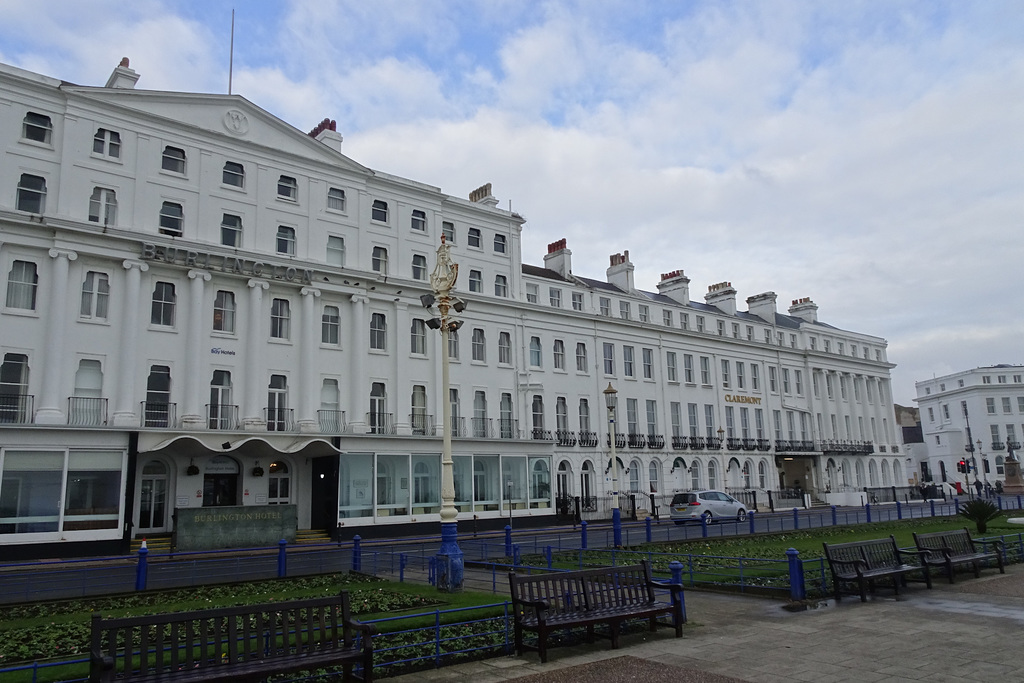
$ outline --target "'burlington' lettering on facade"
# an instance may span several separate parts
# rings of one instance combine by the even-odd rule
[[[726,402],[736,403],[761,404],[762,398],[758,397],[739,395],[726,394],[724,398]]]
[[[260,261],[256,261],[180,248],[159,246],[151,243],[143,243],[141,255],[142,260],[153,260],[182,265],[193,268],[218,269],[223,272],[256,277],[264,277],[289,281],[296,281],[306,284],[312,284],[313,274],[312,269],[270,264]]]

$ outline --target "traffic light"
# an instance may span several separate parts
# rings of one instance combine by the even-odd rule
[[[957,467],[957,471],[961,473],[966,473],[966,462],[963,458],[958,462]]]

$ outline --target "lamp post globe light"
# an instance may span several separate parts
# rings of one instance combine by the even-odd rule
[[[455,505],[455,495],[452,450],[452,422],[450,396],[450,366],[448,349],[449,333],[460,328],[463,322],[453,314],[463,312],[466,303],[452,295],[458,272],[458,264],[451,261],[450,248],[442,234],[436,258],[436,265],[429,279],[433,293],[421,295],[421,302],[425,308],[432,310],[436,307],[437,316],[427,321],[428,328],[441,330],[441,341],[443,413],[443,437],[441,467],[441,543],[437,558],[439,566],[437,585],[440,591],[459,592],[463,589],[464,573],[464,558],[457,541],[457,509]]]
[[[616,548],[621,547],[621,513],[619,503],[619,494],[618,487],[619,471],[616,447],[615,413],[617,404],[617,392],[610,383],[603,392],[607,408],[610,433],[610,457],[613,476],[612,481],[612,509],[613,543]]]

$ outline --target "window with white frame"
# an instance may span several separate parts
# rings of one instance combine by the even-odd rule
[[[717,326],[718,336],[725,336],[725,322],[722,320],[717,320]]]
[[[576,345],[576,370],[579,372],[588,372],[587,348],[585,342],[578,342]]]
[[[239,188],[244,188],[245,180],[245,170],[243,165],[238,162],[226,161],[222,170],[222,184],[227,186]]]
[[[116,194],[113,189],[99,187],[95,187],[90,197],[88,221],[99,223],[105,226],[111,226],[116,225],[117,217],[117,205]]]
[[[165,146],[162,156],[161,165],[162,170],[177,174],[184,175],[186,171],[186,155],[183,149],[171,146]]]
[[[326,345],[337,346],[340,344],[340,311],[338,307],[330,305],[325,305],[322,312],[321,331],[321,343]]]
[[[112,159],[119,159],[121,148],[121,139],[119,133],[108,129],[99,128],[94,135],[93,144],[93,153],[102,156]]]
[[[286,340],[290,339],[290,304],[288,300],[280,298],[274,298],[272,301],[270,334],[271,338]]]
[[[276,249],[279,254],[295,256],[296,251],[296,236],[294,228],[286,226],[279,226],[277,231],[276,242]]]
[[[327,209],[332,211],[345,212],[347,207],[347,200],[345,190],[340,188],[332,187],[328,189],[327,198]]]
[[[798,396],[802,396],[804,392],[803,393],[802,371],[799,369],[794,369],[794,376],[795,392]],[[857,400],[860,400],[859,393],[859,385],[855,385],[857,392]]]
[[[737,361],[735,365],[736,377],[736,387],[739,389],[744,389],[746,381],[745,376],[745,363],[741,361]]]
[[[412,256],[412,278],[418,280],[427,280],[427,261],[424,255],[417,254]]]
[[[701,384],[705,386],[711,386],[710,361],[709,357],[701,356],[699,359],[700,364]]]
[[[509,332],[503,331],[499,333],[498,344],[498,360],[499,364],[507,365],[511,365],[511,337]]]
[[[215,295],[213,311],[213,330],[218,332],[231,333],[235,333],[235,321],[236,309],[235,298],[233,292],[224,290],[218,290]]]
[[[174,283],[158,281],[154,285],[151,307],[151,324],[168,327],[173,327],[175,323],[176,293]]]
[[[424,232],[427,230],[427,220],[425,211],[418,209],[413,209],[411,215],[410,227],[413,230]]]
[[[729,388],[731,379],[730,376],[730,361],[726,359],[721,359],[721,379],[723,388]]]
[[[336,266],[344,266],[346,253],[345,242],[343,237],[332,235],[328,236],[326,250],[326,260],[328,264]]]
[[[684,354],[683,358],[684,360],[684,382],[691,384],[695,383],[693,358],[692,354]]]
[[[583,293],[577,292],[572,292],[571,299],[572,297],[572,307],[574,311],[583,311]]]
[[[388,253],[386,247],[375,246],[377,247],[373,247],[371,260],[372,270],[383,275],[388,275]]]
[[[49,116],[33,112],[27,112],[23,120],[22,133],[22,138],[34,142],[50,145],[52,136],[52,122]]]
[[[287,378],[283,375],[271,374],[268,389],[267,416],[267,431],[283,431],[289,429],[289,424],[287,404]]]
[[[493,247],[494,253],[501,254],[505,254],[507,250],[507,240],[505,236],[500,234],[495,234],[493,242]]]
[[[653,379],[653,349],[647,348],[642,348],[642,361],[643,375],[644,379]]]
[[[411,320],[410,341],[410,353],[420,355],[425,355],[426,351],[426,330],[425,321],[418,319]]]
[[[677,356],[675,352],[666,352],[666,377],[669,382],[678,382],[677,361]]]
[[[526,300],[530,303],[537,303],[539,299],[539,288],[537,284],[527,283],[525,286]]]
[[[227,246],[238,248],[242,243],[242,221],[240,216],[229,214],[223,214],[221,226],[221,244]]]
[[[769,388],[772,393],[777,393],[777,370],[775,366],[769,366]]]
[[[277,194],[278,198],[290,201],[298,201],[298,187],[296,179],[292,176],[280,175],[277,185]]]
[[[673,316],[673,312],[668,309],[663,309],[663,325],[668,327],[672,327],[674,323]]]
[[[760,391],[759,365],[752,363],[750,367],[751,382],[751,386],[752,390],[756,391]]]
[[[603,345],[603,369],[605,375],[614,375],[614,344],[606,342]]]
[[[559,370],[565,370],[565,349],[563,340],[555,339],[553,346],[553,368]]]
[[[455,244],[455,230],[454,223],[447,221],[442,221],[442,234],[445,240],[449,244]]]
[[[646,305],[638,305],[638,317],[640,322],[649,322],[649,307]]]
[[[620,301],[619,304],[620,314],[620,318],[628,320],[630,319],[630,302],[626,301]]]
[[[680,316],[680,325],[681,329],[685,330],[689,330],[689,314],[681,311]]]
[[[8,273],[6,299],[6,308],[29,310],[35,310],[38,281],[37,267],[35,263],[22,260],[14,260]]]
[[[46,181],[43,177],[30,174],[21,174],[19,182],[17,186],[16,207],[19,211],[23,211],[35,214],[43,214],[45,210],[45,203],[47,191]]]
[[[108,316],[109,288],[108,274],[95,271],[88,271],[82,285],[82,293],[80,305],[80,317],[85,319],[98,320],[106,320]]]
[[[181,204],[165,201],[162,206],[159,216],[159,232],[171,236],[180,237],[183,233],[183,208]]]
[[[386,340],[387,326],[385,313],[372,313],[370,324],[370,349],[379,350],[386,350]]]
[[[549,303],[552,307],[561,308],[562,306],[562,290],[558,288],[549,288]]]
[[[389,216],[389,209],[388,204],[385,200],[373,200],[371,207],[371,219],[378,222],[387,223]]]
[[[495,296],[502,297],[508,297],[508,285],[506,276],[502,275],[496,275],[495,280]]]
[[[539,368],[542,367],[542,350],[540,337],[534,335],[530,340],[529,348],[530,358],[530,363],[531,367]]]
[[[448,338],[448,351],[449,359],[452,360],[458,361],[460,357],[460,343],[458,329],[453,329],[449,331]]]
[[[591,432],[591,425],[589,405],[589,401],[585,398],[581,398],[579,402],[579,428],[581,432]]]
[[[696,318],[696,331],[702,334],[705,330],[705,320],[704,316],[698,315]]]
[[[467,246],[475,248],[481,248],[481,229],[473,227],[468,229]]]
[[[482,271],[473,269],[469,273],[469,281],[468,286],[470,292],[475,292],[482,293]]]
[[[610,298],[604,297],[599,297],[599,310],[601,316],[610,317],[610,313],[611,303]]]
[[[471,356],[473,361],[482,362],[486,362],[486,343],[484,330],[480,328],[474,328],[471,340]]]
[[[634,377],[634,350],[633,346],[623,345],[623,357],[624,377]]]
[[[657,416],[657,400],[647,399],[645,403],[646,408],[647,428],[647,434],[652,436],[659,435]]]

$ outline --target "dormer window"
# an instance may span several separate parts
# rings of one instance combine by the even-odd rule
[[[186,156],[184,150],[179,148],[168,146],[164,150],[162,157],[162,169],[174,173],[184,175],[186,170]]]
[[[277,189],[278,197],[282,199],[293,201],[297,201],[298,197],[298,191],[297,182],[295,178],[283,175],[279,179]]]
[[[375,221],[386,223],[388,220],[388,203],[382,200],[374,200],[372,204],[371,213],[371,219]]]
[[[23,131],[22,135],[23,139],[48,145],[51,144],[52,124],[50,117],[45,115],[32,112],[27,112],[23,120]]]
[[[245,170],[243,165],[237,162],[227,161],[223,167],[222,176],[222,183],[228,186],[240,188],[244,188],[245,174]]]
[[[119,133],[107,129],[99,128],[94,135],[93,148],[93,153],[114,159],[120,159],[121,139]]]

